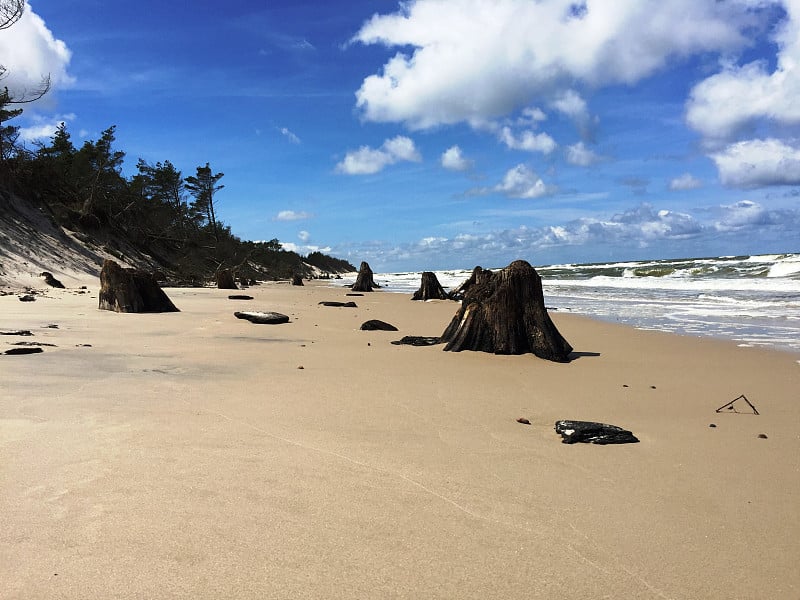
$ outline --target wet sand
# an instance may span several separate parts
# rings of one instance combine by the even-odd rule
[[[438,336],[458,309],[453,302],[412,302],[408,296],[378,292],[355,298],[321,282],[301,287],[270,283],[245,290],[255,301],[233,301],[223,289],[167,289],[181,313],[133,316],[97,310],[97,279],[88,291],[51,290],[31,304],[0,296],[0,331],[30,329],[32,337],[0,336],[0,352],[20,341],[49,343],[41,354],[0,358],[0,598],[672,598],[800,598],[800,367],[798,355],[634,329],[555,312],[552,319],[579,355],[569,364],[548,363],[533,356],[500,356],[389,344],[404,335]],[[562,444],[552,425],[559,419],[599,420],[633,430],[640,444],[608,446]],[[291,316],[288,325],[256,325],[232,317],[235,310],[271,310]],[[744,393],[761,415],[746,414],[746,404],[719,415],[715,410]],[[392,322],[400,332],[358,331],[369,318]],[[326,300],[357,302],[358,308],[319,307]]]

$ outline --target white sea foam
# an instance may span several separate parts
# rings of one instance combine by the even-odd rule
[[[800,353],[800,254],[776,254],[744,257],[736,256],[713,258],[619,262],[583,265],[570,263],[536,267],[542,279],[547,307],[645,328],[694,335],[723,337],[751,345],[770,346]],[[390,274],[375,274],[375,279],[386,291],[410,294],[420,288],[421,272],[406,272]],[[471,276],[472,270],[449,269],[434,272],[444,289],[455,289]],[[336,285],[351,284],[356,280],[355,274],[338,281]]]

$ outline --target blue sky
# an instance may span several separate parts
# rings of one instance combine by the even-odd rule
[[[799,251],[800,242],[800,0],[604,0],[450,0],[314,2],[110,2],[95,0],[30,0],[25,18],[0,34],[0,62],[10,70],[5,85],[18,90],[50,72],[53,91],[16,121],[31,148],[64,120],[76,146],[116,124],[118,148],[127,152],[125,171],[131,174],[139,157],[151,162],[170,160],[187,176],[206,163],[225,174],[218,197],[219,215],[244,239],[273,239],[302,253],[317,249],[385,271],[502,266],[520,257],[536,264]]]

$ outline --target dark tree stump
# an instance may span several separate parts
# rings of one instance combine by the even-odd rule
[[[422,272],[421,287],[412,295],[412,300],[418,301],[416,300],[442,299],[447,299],[449,296],[440,284],[434,272]]]
[[[63,289],[66,287],[49,272],[43,272],[39,275],[44,278],[46,284],[52,287]]]
[[[483,282],[492,277],[493,273],[489,270],[484,270],[481,266],[476,266],[473,271],[470,277],[454,290],[450,293],[450,298],[456,300],[462,300],[467,291],[473,286],[478,283]]]
[[[380,286],[374,282],[373,273],[367,262],[362,261],[359,270],[356,281],[351,288],[352,291],[363,292],[372,292],[374,288],[380,288]]]
[[[141,270],[128,268],[124,269],[115,262],[110,260],[106,260],[100,274],[101,289],[99,295],[99,309],[128,313],[178,312],[178,310],[159,286],[152,274]]]
[[[238,288],[235,282],[233,274],[230,269],[220,269],[215,273],[217,288],[220,289],[238,289]]]
[[[383,321],[379,320],[368,320],[362,324],[360,328],[361,330],[370,331],[380,330],[383,331],[398,331],[397,327]]]
[[[292,277],[291,284],[294,286],[302,286],[304,285],[303,280],[301,275],[297,273],[294,273]]]
[[[544,304],[541,280],[534,268],[527,261],[518,260],[493,275],[483,270],[475,283],[468,288],[461,306],[442,336],[446,351],[474,350],[499,354],[516,354],[532,353],[541,358],[557,362],[568,362],[572,347],[560,334],[550,319]]]

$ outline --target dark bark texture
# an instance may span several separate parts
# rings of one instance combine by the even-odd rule
[[[293,286],[304,286],[302,275],[301,275],[297,273],[293,274],[291,282]]]
[[[233,274],[230,269],[221,269],[216,272],[216,281],[218,289],[238,289]]]
[[[359,270],[356,281],[351,288],[353,291],[362,292],[372,292],[374,288],[380,288],[380,286],[375,283],[373,277],[373,273],[368,263],[362,261]]]
[[[469,286],[462,301],[462,305],[441,337],[447,351],[469,350],[512,355],[532,353],[541,358],[557,362],[568,362],[572,347],[561,335],[551,320],[544,304],[541,280],[534,268],[527,261],[518,260],[496,273],[481,270],[473,284]]]
[[[151,273],[135,269],[124,269],[115,262],[110,260],[106,260],[100,274],[101,289],[99,295],[99,309],[131,313],[179,312],[178,310],[158,284]]]
[[[412,297],[412,300],[448,299],[449,295],[440,284],[434,272],[423,272],[422,275],[420,289],[415,292]]]

